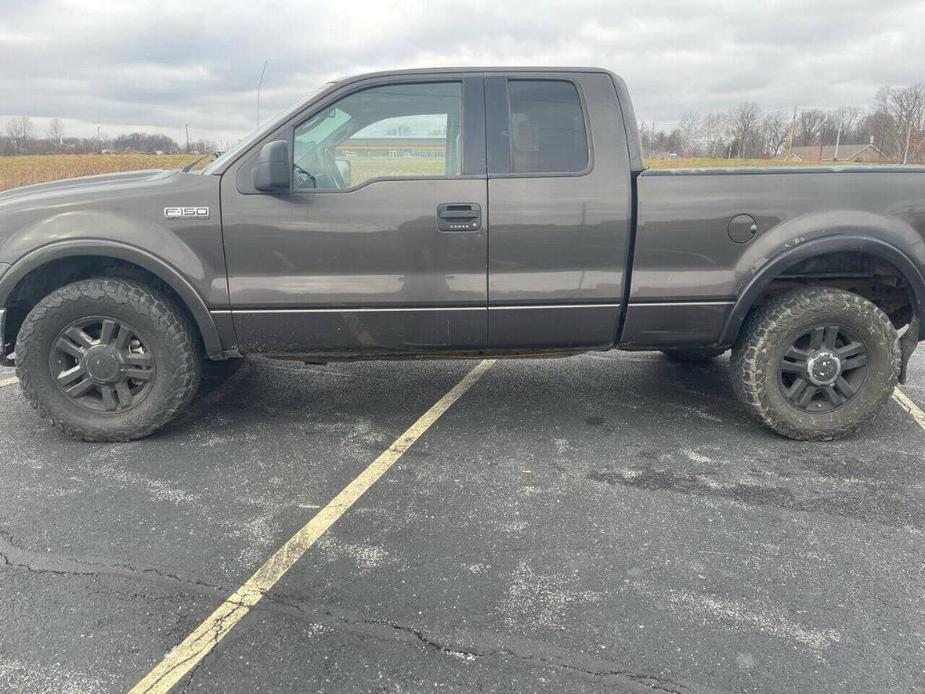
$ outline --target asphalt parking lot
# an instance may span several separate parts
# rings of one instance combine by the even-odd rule
[[[566,360],[497,361],[297,562],[256,606],[178,684],[179,691],[430,691],[905,692],[925,689],[925,429],[895,401],[855,437],[837,443],[805,444],[781,439],[746,418],[733,400],[724,359],[703,367],[679,367],[654,354],[613,353]],[[253,358],[226,381],[212,380],[191,410],[152,439],[116,446],[69,441],[40,420],[11,383],[0,388],[0,689],[16,691],[105,692],[131,689],[281,546],[477,364],[454,361],[301,365]],[[925,353],[918,353],[905,394],[925,408]]]

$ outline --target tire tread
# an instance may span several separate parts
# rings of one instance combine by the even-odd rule
[[[755,311],[745,322],[732,352],[731,363],[733,388],[738,398],[752,416],[786,437],[798,440],[832,440],[843,437],[853,432],[882,407],[897,385],[901,357],[896,331],[886,314],[871,302],[857,294],[829,287],[808,287],[787,292],[773,297]],[[794,426],[773,407],[766,396],[765,370],[770,362],[770,349],[776,339],[781,339],[803,313],[826,307],[840,311],[851,311],[864,320],[871,335],[884,344],[892,345],[891,357],[893,366],[888,382],[878,385],[879,392],[869,406],[865,408],[865,416],[845,419],[844,424],[821,431],[808,427]]]
[[[100,278],[83,280],[57,289],[39,302],[27,316],[20,329],[16,345],[16,371],[23,393],[33,408],[37,409],[40,415],[69,436],[89,442],[107,442],[135,440],[149,435],[164,425],[190,404],[198,389],[202,359],[199,341],[189,320],[170,300],[148,287],[130,280]],[[38,325],[48,318],[49,314],[70,304],[79,304],[89,299],[94,301],[107,300],[127,306],[150,317],[170,348],[165,360],[171,367],[166,375],[172,382],[165,400],[154,417],[143,421],[126,418],[120,423],[105,427],[73,423],[57,415],[48,408],[39,394],[29,366],[30,354],[35,347],[33,337]]]

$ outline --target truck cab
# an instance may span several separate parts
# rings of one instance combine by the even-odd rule
[[[294,163],[293,175],[259,185],[262,147],[254,147],[238,159],[215,162],[206,174],[221,174],[222,215],[229,290],[239,348],[245,351],[384,355],[402,353],[509,351],[610,348],[616,341],[625,291],[633,209],[632,179],[642,160],[632,160],[615,78],[607,72],[530,70],[489,72],[420,71],[367,77],[333,89],[309,110],[293,116],[266,135],[263,147],[275,147]]]

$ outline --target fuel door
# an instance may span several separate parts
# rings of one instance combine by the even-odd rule
[[[756,235],[758,231],[758,225],[756,220],[751,215],[745,214],[739,214],[732,218],[728,224],[727,228],[727,232],[731,240],[738,244],[744,244],[750,242]]]

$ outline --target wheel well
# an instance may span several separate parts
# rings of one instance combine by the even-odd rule
[[[182,311],[193,326],[201,344],[203,339],[194,317],[185,303],[171,286],[149,271],[128,261],[102,256],[66,257],[53,260],[31,271],[19,281],[10,294],[6,302],[7,316],[4,336],[0,336],[5,344],[13,343],[26,316],[44,297],[59,288],[77,281],[94,278],[119,278],[132,280],[151,288],[172,302],[178,310]]]
[[[789,267],[771,281],[752,310],[772,296],[787,290],[804,286],[821,286],[838,288],[861,295],[883,310],[897,329],[907,325],[912,318],[915,304],[912,290],[900,271],[889,262],[875,255],[862,252],[845,251],[825,254],[802,260]]]

